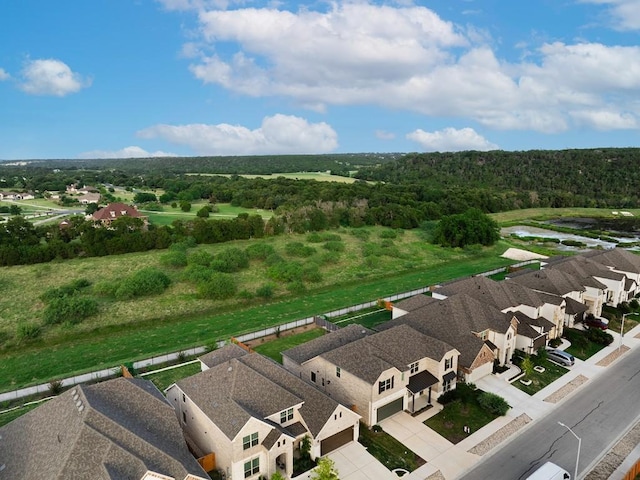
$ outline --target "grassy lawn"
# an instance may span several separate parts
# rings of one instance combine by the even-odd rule
[[[218,340],[383,297],[400,292],[478,273],[514,263],[498,256],[511,244],[503,242],[479,252],[440,248],[426,243],[417,232],[405,232],[392,241],[393,250],[382,248],[382,254],[369,257],[362,250],[382,246],[378,239],[382,229],[365,229],[331,231],[340,235],[345,246],[345,252],[325,252],[321,245],[310,243],[317,252],[304,263],[318,262],[322,276],[320,283],[308,284],[306,293],[294,295],[288,292],[285,285],[276,283],[273,300],[267,301],[254,297],[247,300],[236,298],[224,301],[204,300],[197,297],[194,286],[182,279],[181,272],[162,265],[160,259],[165,250],[114,256],[78,259],[55,263],[0,268],[0,392],[102,368],[112,368],[122,363],[197,346],[209,345]],[[46,328],[38,339],[27,341],[17,338],[17,326],[23,323],[41,325],[44,305],[39,298],[43,291],[85,278],[93,282],[114,281],[148,266],[159,268],[170,276],[173,285],[161,295],[124,301],[114,301],[97,297],[101,307],[100,313],[74,326],[60,325]],[[267,267],[261,262],[253,262],[250,269],[234,274],[240,290],[251,292],[270,280],[266,275]],[[306,235],[288,235],[258,240],[273,246],[285,259],[284,244],[294,241],[306,242]],[[239,241],[225,244],[203,245],[196,248],[214,255],[228,247],[246,248],[252,241]]]
[[[586,360],[604,348],[606,345],[599,344],[589,340],[590,339],[585,338],[584,333],[578,330],[565,328],[563,336],[565,336],[572,344],[565,350],[572,355],[582,360]],[[577,337],[584,337],[583,341],[576,341]]]
[[[530,395],[533,395],[568,372],[566,368],[552,362],[547,359],[540,359],[535,354],[530,357],[534,366],[541,366],[545,368],[545,372],[540,373],[533,370],[532,374],[522,378],[533,382],[529,385],[525,385],[518,380],[512,383],[512,385]]]
[[[612,214],[612,209],[602,208],[584,208],[572,207],[570,208],[535,208],[496,213],[490,215],[493,219],[499,223],[511,222],[521,220],[545,220],[563,217],[595,217],[615,218],[616,216]],[[636,216],[640,214],[639,210],[628,210]]]
[[[458,384],[457,389],[461,390],[461,397],[445,405],[442,411],[430,418],[425,420],[424,424],[451,442],[456,444],[495,419],[498,415],[489,412],[481,408],[476,398],[483,392],[480,390],[471,390],[463,384]],[[470,433],[464,433],[464,427],[469,426]]]
[[[514,272],[508,269],[503,272],[497,273],[488,277],[496,281],[500,281],[505,279],[509,274]],[[530,270],[540,270],[540,263],[531,263],[533,264],[528,264],[513,271],[525,270],[523,269]]]
[[[179,207],[173,208],[168,205],[163,205],[163,211],[159,212],[153,211],[146,211],[142,209],[140,211],[147,215],[150,223],[160,226],[173,224],[172,222],[179,219],[190,220],[196,218],[198,210],[204,206],[209,204],[206,200],[199,202],[192,202],[192,209],[188,212],[184,212]],[[251,209],[233,206],[229,204],[216,204],[219,210],[218,212],[210,214],[210,219],[217,218],[234,218],[241,213],[247,213],[251,215],[257,214],[263,217],[266,222],[273,214],[270,210],[256,209]]]
[[[282,364],[282,359],[281,352],[288,349],[296,346],[324,335],[325,330],[321,328],[313,328],[313,329],[297,334],[290,335],[284,334],[279,338],[261,343],[258,345],[252,347],[255,351],[276,361]]]
[[[157,388],[162,391],[179,380],[196,374],[201,371],[200,361],[160,372],[147,375],[141,378],[152,381]]]
[[[609,320],[609,330],[618,333],[620,333],[623,312],[622,312],[616,308],[609,306],[603,306],[603,316]],[[624,333],[627,333],[640,323],[640,313],[636,312],[634,313],[628,313],[624,318]]]
[[[352,324],[358,324],[370,329],[381,323],[391,320],[392,312],[385,309],[381,309],[378,307],[373,307],[373,308],[356,313],[352,313],[344,316],[333,318],[330,321],[342,327]]]
[[[255,178],[274,179],[281,177],[298,180],[306,180],[327,181],[345,183],[354,183],[357,179],[351,177],[347,177],[336,175],[332,175],[325,172],[292,172],[287,173],[274,173],[269,175],[247,174],[236,175],[245,178]],[[233,175],[230,174],[198,174],[196,175],[211,176],[216,175],[229,177]]]
[[[403,444],[384,431],[374,431],[361,424],[359,442],[367,448],[368,452],[390,470],[401,468],[410,472],[427,462],[410,450]]]

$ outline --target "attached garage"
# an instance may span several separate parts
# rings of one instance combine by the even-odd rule
[[[340,447],[354,440],[354,427],[352,426],[327,438],[321,441],[321,457]]]
[[[403,397],[401,397],[388,403],[382,406],[377,409],[377,423],[403,410]]]

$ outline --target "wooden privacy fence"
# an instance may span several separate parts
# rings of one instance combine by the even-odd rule
[[[634,480],[639,474],[640,476],[640,460],[638,460],[625,475],[624,480]]]

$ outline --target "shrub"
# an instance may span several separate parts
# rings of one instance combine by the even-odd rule
[[[606,346],[611,344],[614,340],[612,335],[605,331],[593,328],[591,328],[586,331],[586,337],[593,342],[599,344]]]
[[[547,351],[545,347],[543,346],[537,349],[536,356],[541,360],[543,360],[547,359]]]
[[[40,335],[41,331],[41,327],[35,324],[31,323],[20,323],[17,328],[17,335],[19,340],[28,339],[35,339]]]
[[[49,390],[52,395],[57,395],[61,393],[63,389],[63,381],[61,380],[52,380],[48,385]]]
[[[485,410],[491,413],[496,414],[501,416],[505,416],[510,407],[505,399],[493,393],[487,392],[482,392],[477,398],[479,405]]]
[[[116,299],[121,300],[130,299],[135,297],[161,294],[172,282],[165,273],[153,267],[147,267],[138,271],[131,276],[124,279],[120,284],[115,292]]]
[[[339,241],[329,241],[325,243],[324,242],[323,248],[329,251],[334,252],[343,252],[345,249],[345,245],[343,242]]]
[[[323,279],[322,273],[320,271],[318,265],[312,264],[308,264],[303,269],[303,280],[312,283],[320,283]]]
[[[214,259],[213,255],[208,252],[204,250],[198,250],[188,255],[187,260],[188,265],[198,265],[202,266],[209,267]]]
[[[287,255],[291,256],[300,257],[304,258],[309,257],[316,253],[316,249],[310,246],[304,244],[300,242],[288,242],[285,246],[285,251]]]
[[[160,256],[160,263],[168,267],[175,267],[173,268],[183,267],[187,265],[187,256],[185,250],[171,250],[164,254]]]
[[[301,281],[303,277],[303,268],[301,264],[297,262],[288,262],[282,261],[269,267],[267,271],[267,275],[274,280],[286,282]]]
[[[215,300],[222,300],[230,298],[234,296],[237,290],[235,279],[232,275],[221,273],[215,273],[208,279],[210,280],[198,284],[198,294],[200,298],[203,298]]]
[[[47,290],[41,295],[40,299],[46,302],[51,300],[55,298],[60,298],[66,296],[70,296],[75,294],[86,288],[92,284],[86,279],[77,279],[70,283],[57,288],[51,288]]]
[[[379,233],[379,237],[383,239],[393,239],[397,238],[397,234],[395,230],[383,230],[383,231]]]
[[[636,298],[633,298],[629,303],[630,308],[635,311],[636,309],[637,311],[640,307],[640,304]]]
[[[271,245],[264,243],[258,243],[248,246],[245,250],[247,256],[251,259],[264,260],[270,255],[275,254],[275,249]]]
[[[274,293],[274,286],[271,284],[263,284],[263,285],[259,287],[256,291],[256,295],[265,299],[272,298]]]
[[[368,230],[362,229],[350,229],[349,234],[362,241],[367,241],[372,233]]]
[[[43,318],[45,324],[58,324],[63,322],[67,322],[74,324],[81,322],[86,317],[94,315],[98,312],[98,304],[93,298],[69,296],[53,299],[47,306],[44,311]]]
[[[306,240],[310,243],[320,243],[330,241],[341,241],[342,239],[340,235],[332,233],[321,233],[315,232],[307,235]]]
[[[236,247],[232,247],[222,250],[211,263],[211,268],[220,272],[231,273],[239,271],[248,267],[249,265],[249,258],[246,252]]]
[[[619,311],[623,314],[630,313],[631,311],[630,304],[627,302],[621,302],[617,307]]]
[[[287,290],[292,293],[294,294],[298,294],[303,293],[306,291],[306,287],[304,283],[301,281],[295,281],[287,284]]]
[[[549,346],[555,348],[561,345],[562,343],[562,342],[561,338],[554,338],[549,341]]]
[[[457,388],[443,393],[437,400],[440,404],[445,405],[459,399],[459,393],[458,388]]]

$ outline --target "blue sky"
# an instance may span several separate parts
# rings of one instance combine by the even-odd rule
[[[216,0],[21,0],[0,2],[0,159],[140,157],[170,155],[243,155],[264,154],[549,149],[638,146],[640,119],[640,0],[452,0],[379,2]]]

